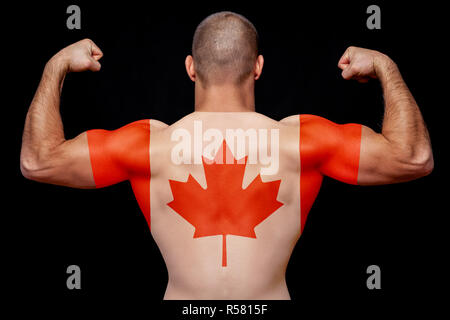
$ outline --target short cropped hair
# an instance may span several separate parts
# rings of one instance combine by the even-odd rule
[[[227,11],[223,11],[211,15],[204,19],[197,27],[193,38],[192,53],[196,72],[202,83],[206,86],[213,84],[222,84],[225,82],[231,82],[234,84],[240,84],[244,80],[252,73],[258,54],[258,34],[256,29],[252,23],[242,15]]]

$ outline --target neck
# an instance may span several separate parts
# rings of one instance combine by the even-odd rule
[[[237,86],[232,84],[212,85],[205,88],[198,82],[195,83],[195,111],[204,112],[255,112],[254,81],[246,81],[241,85]]]

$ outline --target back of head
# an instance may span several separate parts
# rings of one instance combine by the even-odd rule
[[[253,71],[258,53],[258,37],[256,29],[251,22],[241,15],[227,11],[213,14],[204,19],[197,28],[194,35],[192,50],[195,70],[201,82],[204,86],[215,85],[230,83],[237,85],[243,82]]]

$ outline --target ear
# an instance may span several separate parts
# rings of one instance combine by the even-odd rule
[[[258,80],[261,75],[264,63],[264,59],[262,55],[259,55],[257,58],[255,65],[254,72],[254,80]]]
[[[194,65],[193,57],[190,55],[188,55],[185,60],[185,65],[187,73],[190,79],[195,82],[196,80],[196,75]]]

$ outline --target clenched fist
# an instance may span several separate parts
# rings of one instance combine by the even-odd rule
[[[343,70],[342,73],[342,77],[347,80],[352,79],[356,80],[362,83],[368,82],[370,78],[380,78],[381,71],[385,68],[394,65],[394,62],[386,55],[374,50],[366,49],[352,46],[347,48],[338,63],[338,67]]]
[[[80,72],[89,70],[94,71],[100,71],[101,66],[98,60],[103,56],[102,52],[95,44],[92,40],[88,39],[84,39],[66,47],[61,50],[52,58],[58,61],[67,72]]]

